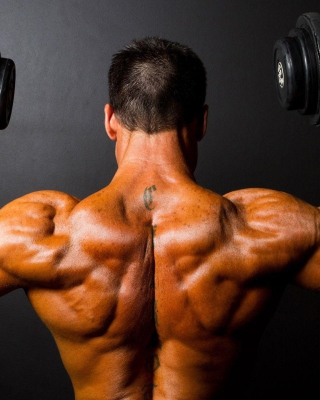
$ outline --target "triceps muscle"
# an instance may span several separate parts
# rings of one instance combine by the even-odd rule
[[[23,287],[23,283],[18,279],[4,271],[0,269],[0,296],[2,296],[18,288]]]

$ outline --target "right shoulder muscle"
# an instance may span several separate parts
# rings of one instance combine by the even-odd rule
[[[227,194],[226,197],[234,203],[238,209],[241,221],[235,240],[239,245],[242,254],[251,264],[266,272],[280,271],[288,267],[288,274],[296,272],[297,266],[303,263],[317,243],[320,224],[320,217],[318,209],[286,193],[264,189],[247,189]],[[265,271],[263,265],[267,268]]]

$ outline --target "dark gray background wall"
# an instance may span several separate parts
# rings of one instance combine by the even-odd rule
[[[297,113],[283,111],[277,101],[273,83],[272,51],[275,41],[289,32],[300,14],[311,11],[320,12],[319,0],[245,0],[162,0],[52,0],[0,0],[0,50],[3,56],[14,59],[17,69],[17,83],[12,119],[8,129],[0,133],[1,205],[23,194],[40,189],[61,190],[82,198],[108,184],[116,168],[113,153],[113,146],[104,133],[103,108],[107,100],[107,72],[112,54],[134,38],[155,35],[182,42],[192,47],[204,61],[208,72],[208,103],[210,107],[210,121],[206,138],[202,141],[197,178],[199,183],[222,194],[229,191],[246,187],[269,187],[292,193],[315,205],[320,205],[320,130],[309,125],[308,120]],[[320,295],[289,286],[283,299],[262,340],[256,367],[247,399],[296,398],[319,398],[320,317]],[[73,396],[70,383],[60,361],[53,339],[32,310],[22,291],[16,291],[0,299],[0,398],[16,400],[71,400]]]

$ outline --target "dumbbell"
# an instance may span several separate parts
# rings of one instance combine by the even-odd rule
[[[12,111],[14,97],[15,85],[15,78],[16,74],[15,71],[15,66],[14,62],[10,59],[2,58],[0,53],[0,129],[4,129],[8,126],[10,119]]]
[[[275,43],[274,50],[274,77],[278,98],[282,107],[288,110],[298,110],[303,115],[308,115],[310,120],[311,124],[320,126],[320,13],[309,12],[302,15],[298,19],[295,28],[290,31],[288,37],[281,38]]]

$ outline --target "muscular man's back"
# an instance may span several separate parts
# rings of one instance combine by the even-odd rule
[[[54,334],[63,360],[73,382],[77,399],[122,399],[161,398],[180,399],[211,398],[221,387],[221,377],[226,378],[226,369],[230,368],[230,360],[226,359],[226,350],[233,359],[234,340],[226,337],[227,320],[225,303],[221,297],[225,287],[218,294],[215,289],[221,279],[215,265],[220,257],[214,253],[226,245],[228,227],[224,217],[231,205],[220,197],[199,187],[188,179],[181,179],[173,183],[164,182],[158,175],[139,174],[135,177],[115,179],[111,185],[78,204],[70,215],[68,225],[70,240],[69,248],[58,267],[61,272],[62,287],[28,289],[28,295],[37,312]]]
[[[201,188],[195,183],[193,175],[197,162],[197,144],[206,132],[208,109],[205,104],[206,72],[199,58],[185,46],[157,38],[147,38],[133,43],[114,56],[109,73],[110,104],[105,106],[105,126],[109,137],[116,142],[117,173],[108,187],[80,202],[71,196],[56,192],[37,192],[13,201],[0,211],[0,296],[18,288],[24,288],[34,308],[53,334],[65,366],[73,383],[76,400],[211,400],[240,398],[252,364],[259,337],[276,306],[287,282],[294,281],[307,288],[320,290],[320,211],[291,196],[274,191],[254,189],[231,193],[223,197]]]
[[[154,399],[163,400],[229,399],[239,395],[247,378],[261,332],[278,301],[286,283],[294,278],[306,287],[319,288],[320,280],[318,269],[320,220],[318,210],[286,194],[265,190],[250,190],[235,192],[223,197],[197,186],[192,176],[196,147],[194,143],[198,124],[192,124],[179,131],[171,131],[150,135],[140,132],[130,133],[116,123],[118,134],[116,151],[119,169],[108,187],[80,202],[69,195],[55,192],[42,192],[30,194],[7,205],[0,212],[0,294],[23,286],[36,311],[54,335],[63,361],[73,383],[76,400]]]
[[[279,250],[270,258],[268,250],[272,250],[273,242],[279,247],[279,240],[272,231],[273,212],[269,217],[270,232],[259,233],[260,247],[244,250],[242,241],[245,236],[249,247],[251,234],[248,229],[243,197],[249,199],[251,205],[255,196],[270,209],[270,200],[277,203],[277,194],[267,191],[256,191],[229,195],[234,202],[201,188],[184,175],[170,180],[151,170],[135,172],[131,171],[130,177],[125,171],[117,175],[111,185],[81,202],[63,194],[42,192],[29,195],[6,206],[2,212],[2,226],[15,235],[15,245],[7,239],[6,246],[17,246],[17,221],[11,219],[17,205],[33,223],[22,221],[20,255],[24,262],[24,266],[8,267],[9,274],[26,282],[25,289],[36,311],[54,335],[63,361],[73,383],[77,400],[132,399],[227,399],[240,390],[252,362],[258,339],[284,288],[284,267],[294,262],[294,255],[283,248],[284,256]]]

